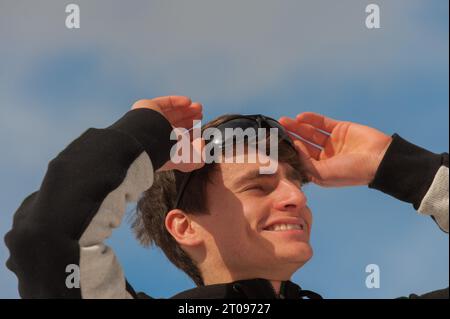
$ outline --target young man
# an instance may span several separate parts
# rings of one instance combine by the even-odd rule
[[[128,283],[114,254],[103,242],[120,223],[128,201],[135,201],[145,192],[138,205],[140,209],[134,226],[141,243],[157,243],[175,265],[184,270],[199,287],[177,294],[176,298],[317,298],[319,294],[303,290],[288,279],[312,257],[312,250],[309,241],[313,217],[300,186],[308,180],[323,186],[368,185],[412,204],[420,213],[431,216],[443,231],[448,232],[448,154],[434,154],[411,144],[396,135],[390,137],[374,129],[353,123],[336,121],[313,113],[302,113],[295,119],[283,118],[279,121],[287,130],[323,148],[319,149],[297,139],[281,141],[278,168],[274,174],[264,175],[258,174],[262,162],[209,164],[193,163],[176,164],[168,160],[173,141],[169,141],[172,127],[191,128],[193,120],[202,119],[202,106],[185,97],[170,96],[136,102],[131,111],[107,129],[89,129],[51,161],[40,190],[27,197],[15,214],[13,227],[4,240],[12,253],[6,265],[19,277],[19,292],[23,298],[124,298],[147,297],[143,294],[136,294]],[[80,272],[80,288],[70,288],[66,285],[67,265],[78,265]],[[421,297],[448,297],[448,290],[441,290]],[[226,117],[217,126],[227,126]],[[172,173],[174,169],[185,173]]]

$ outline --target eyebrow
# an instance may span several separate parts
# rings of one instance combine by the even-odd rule
[[[247,172],[235,179],[232,184],[234,188],[238,188],[240,186],[244,183],[253,180],[263,178],[271,178],[276,174],[260,174],[259,169],[259,168],[255,169],[254,169]]]

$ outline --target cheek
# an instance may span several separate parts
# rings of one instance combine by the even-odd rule
[[[263,196],[260,195],[256,196],[249,196],[244,197],[240,198],[242,204],[243,210],[247,220],[252,221],[257,221],[269,216],[275,201],[273,197],[269,195]]]
[[[217,244],[230,245],[242,245],[246,238],[250,233],[250,229],[249,222],[242,210],[242,206],[238,207],[234,207],[228,203],[224,203],[222,207],[218,208],[208,216],[204,220],[203,224],[206,231],[210,233],[211,237],[213,237]]]
[[[267,219],[271,217],[271,212],[270,205],[260,200],[253,200],[246,206],[244,211],[246,224],[245,224],[243,236],[247,239],[247,242],[249,246],[255,247],[255,245],[265,251],[266,244],[270,246],[269,242],[267,241],[262,230],[263,225]]]
[[[255,202],[250,202],[240,199],[239,201],[239,205],[230,205],[230,203],[224,203],[223,207],[221,207],[221,216],[216,216],[216,225],[213,226],[223,240],[229,244],[243,248],[251,244],[256,240],[258,240],[258,220],[261,220],[261,213],[264,209],[259,204],[255,206]]]
[[[237,243],[242,246],[253,242],[258,236],[258,227],[261,220],[270,213],[270,208],[268,201],[264,201],[260,199],[250,198],[236,194],[230,195],[228,190],[224,189],[223,192],[218,192],[211,195],[209,204],[210,215],[208,219],[208,225],[205,225],[212,235],[228,244]]]

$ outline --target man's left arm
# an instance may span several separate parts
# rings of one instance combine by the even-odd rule
[[[449,228],[449,180],[448,153],[437,154],[430,152],[403,139],[397,134],[392,135],[392,141],[383,158],[373,180],[368,187],[379,190],[398,199],[412,204],[417,211],[421,214],[431,216],[442,230],[448,234]]]
[[[420,214],[431,216],[442,230],[447,233],[449,229],[449,182],[448,153],[435,154],[405,140],[397,134],[390,136],[373,128],[352,122],[340,121],[313,112],[304,112],[293,119],[285,117],[280,119],[281,124],[289,131],[293,132],[307,142],[294,138],[294,141],[310,180],[318,185],[328,187],[336,187],[362,185],[367,185],[371,188],[377,189],[398,199],[412,204]],[[407,298],[449,298],[449,289],[447,288],[421,295],[411,294]]]
[[[367,185],[371,188],[377,189],[398,199],[412,204],[416,210],[422,214],[431,216],[437,223],[442,230],[448,233],[449,223],[448,153],[436,154],[426,150],[403,139],[397,133],[390,136],[376,129],[356,123],[345,121],[339,121],[313,112],[306,112],[298,115],[295,119],[284,117],[280,119],[280,123],[289,131],[301,137],[303,141],[293,136],[295,144],[310,181],[318,185],[326,187],[337,187],[363,185]]]

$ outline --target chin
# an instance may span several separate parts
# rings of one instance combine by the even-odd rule
[[[312,258],[313,254],[312,248],[308,243],[304,243],[303,247],[296,247],[296,249],[290,249],[289,251],[285,251],[281,252],[275,256],[272,260],[276,264],[272,264],[271,271],[268,278],[272,278],[274,280],[290,280],[293,274],[301,268]]]
[[[306,242],[302,242],[297,244],[290,247],[284,247],[282,253],[282,259],[291,263],[294,263],[299,265],[300,266],[304,265],[307,262],[313,257],[313,250],[310,244]]]

